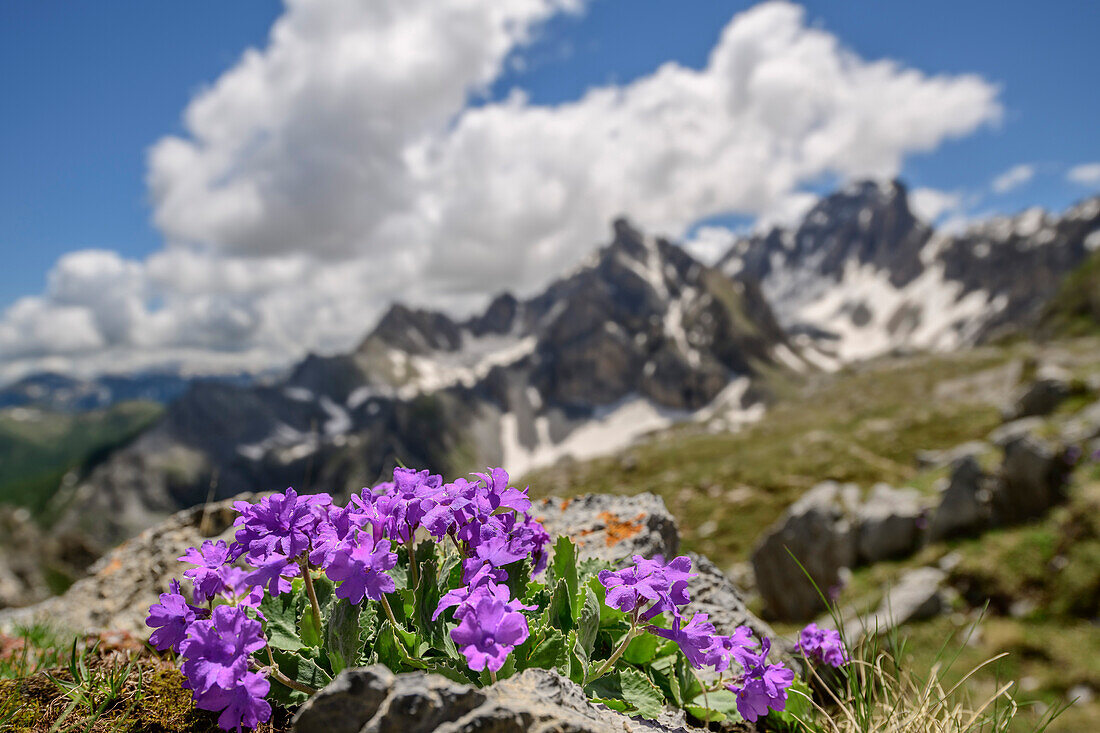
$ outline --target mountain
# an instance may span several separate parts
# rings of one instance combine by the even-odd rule
[[[1083,264],[1067,276],[1055,295],[1045,306],[1039,323],[1039,334],[1047,338],[1061,336],[1077,336],[1100,332],[1100,249],[1096,249]]]
[[[699,262],[673,243],[643,235],[621,219],[614,224],[613,240],[575,270],[530,299],[499,295],[482,314],[460,322],[435,312],[395,305],[352,353],[332,357],[308,356],[279,383],[248,386],[212,382],[192,383],[155,426],[100,465],[68,495],[69,509],[58,528],[83,530],[104,543],[120,540],[175,509],[244,492],[284,487],[342,492],[372,483],[399,461],[452,475],[487,465],[503,465],[515,475],[567,455],[582,458],[615,450],[644,433],[684,420],[704,421],[723,429],[760,416],[762,395],[758,377],[765,371],[809,368],[790,345],[759,289],[752,282],[735,281]]]
[[[140,401],[167,404],[185,392],[193,381],[214,381],[246,384],[254,379],[249,375],[227,375],[212,377],[188,377],[171,373],[155,373],[104,375],[89,380],[51,372],[42,372],[25,377],[0,389],[0,409],[24,407],[59,412],[81,412],[111,407],[121,402]]]
[[[778,227],[737,241],[718,265],[727,275],[758,282],[783,327],[803,346],[812,343],[830,356],[817,362],[826,367],[901,349],[948,350],[986,340],[1009,330],[1033,325],[1065,276],[1100,246],[1100,197],[1089,198],[1056,217],[1034,208],[1013,217],[997,217],[978,223],[957,236],[939,232],[913,215],[903,183],[858,182],[821,199],[795,227]]]

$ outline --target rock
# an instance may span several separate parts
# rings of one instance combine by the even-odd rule
[[[918,467],[924,469],[938,468],[944,466],[949,466],[963,458],[972,456],[977,457],[989,451],[991,447],[989,443],[980,441],[970,441],[948,449],[940,450],[917,451],[916,458]]]
[[[858,555],[858,532],[853,520],[859,497],[858,486],[825,482],[814,487],[793,505],[765,534],[753,553],[752,560],[758,588],[769,612],[778,618],[789,620],[809,619],[825,605],[813,583],[825,593],[839,584],[841,569],[854,566]],[[799,563],[805,568],[813,582],[805,574]]]
[[[988,526],[991,517],[989,478],[982,470],[976,459],[971,456],[957,461],[952,468],[949,484],[942,494],[939,506],[933,514],[928,531],[929,540],[935,542],[950,538],[979,532]]]
[[[582,557],[593,557],[616,563],[636,554],[648,557],[658,554],[670,558],[678,553],[679,537],[674,519],[660,498],[648,492],[633,496],[584,495],[571,499],[549,498],[533,504],[532,512],[552,536],[562,534],[570,536],[577,544]]]
[[[376,665],[371,667],[347,669],[302,707],[293,720],[294,733],[379,733],[399,731],[403,733],[452,733],[482,731],[496,733],[602,733],[615,730],[625,733],[688,732],[683,711],[667,711],[656,721],[632,718],[588,701],[580,687],[550,670],[532,669],[482,689],[455,682],[438,675],[413,673],[394,675],[384,667]]]
[[[875,613],[845,622],[846,629],[856,631],[861,635],[879,635],[908,622],[930,618],[943,612],[947,605],[942,587],[947,575],[943,570],[935,567],[924,567],[906,572],[886,594]]]
[[[1051,414],[1063,401],[1074,392],[1070,375],[1062,369],[1050,365],[1040,369],[1036,379],[1020,391],[1013,404],[1005,413],[1006,419],[1013,420],[1034,416],[1043,416]]]
[[[994,519],[1003,524],[1013,524],[1029,520],[1042,515],[1052,506],[1064,499],[1064,485],[1069,470],[1061,451],[1033,436],[1025,436],[1009,442],[1005,447],[1005,455],[992,496]]]
[[[858,560],[863,563],[872,563],[887,559],[908,555],[917,548],[919,533],[919,526],[923,512],[918,491],[910,489],[895,489],[886,484],[879,483],[873,487],[870,497],[857,509],[858,537]]]
[[[169,579],[181,577],[182,567],[176,560],[189,547],[196,546],[206,539],[232,539],[233,502],[240,499],[250,499],[252,495],[246,494],[227,500],[181,511],[111,551],[92,566],[89,576],[74,583],[65,594],[25,608],[0,611],[0,630],[10,630],[13,626],[41,619],[78,633],[91,633],[106,630],[123,630],[146,638],[150,630],[144,624],[150,604],[155,603],[159,594],[166,591]]]
[[[769,626],[747,610],[741,591],[733,583],[715,564],[705,557],[692,553],[687,553],[692,560],[693,571],[698,575],[689,581],[689,595],[692,600],[686,611],[689,616],[695,613],[707,613],[709,622],[713,624],[718,632],[724,634],[731,634],[736,627],[744,625],[749,627],[759,636],[775,637],[775,633]]]
[[[1100,399],[1082,409],[1072,416],[1063,427],[1061,433],[1061,439],[1068,444],[1084,444],[1100,438]]]
[[[992,431],[988,436],[988,441],[999,447],[1003,448],[1010,442],[1040,429],[1044,424],[1044,420],[1039,417],[1027,417],[1005,423]]]

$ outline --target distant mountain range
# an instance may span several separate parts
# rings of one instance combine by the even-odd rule
[[[904,184],[896,182],[858,182],[820,200],[796,227],[781,227],[737,241],[718,266],[730,276],[759,282],[779,321],[797,343],[813,343],[831,356],[832,365],[867,358],[898,349],[948,350],[972,344],[1010,330],[1031,327],[1067,273],[1079,265],[1091,251],[1100,250],[1100,196],[1087,199],[1057,217],[1035,207],[1013,217],[988,218],[956,236],[938,232],[912,214]]]
[[[1066,275],[1100,245],[1100,197],[1083,202],[1057,218],[1034,209],[1016,217],[990,220],[960,235],[939,234],[912,214],[903,184],[863,182],[823,198],[796,227],[776,229],[738,241],[716,267],[708,267],[671,242],[646,236],[621,219],[614,224],[612,240],[578,268],[528,300],[501,294],[483,313],[461,322],[440,313],[394,305],[356,349],[347,355],[306,357],[283,380],[251,385],[206,381],[190,383],[155,425],[101,462],[61,499],[69,507],[59,526],[84,531],[105,544],[125,537],[177,508],[245,491],[296,487],[308,490],[350,490],[373,482],[399,462],[454,474],[497,463],[518,474],[568,455],[581,458],[612,452],[649,431],[688,420],[725,430],[755,419],[765,407],[769,379],[783,372],[808,372],[895,350],[958,348],[1034,322]]]
[[[128,375],[107,375],[85,379],[49,372],[30,375],[0,389],[0,409],[16,407],[33,408],[61,412],[80,412],[106,408],[122,402],[139,401],[167,404],[183,394],[192,383],[198,381],[213,381],[223,383],[248,384],[256,378],[247,374],[201,377],[189,377],[172,373],[147,373]]]

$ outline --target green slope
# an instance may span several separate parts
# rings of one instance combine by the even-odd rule
[[[106,409],[80,413],[59,413],[27,408],[0,409],[0,503],[24,506],[41,516],[58,488],[62,478],[68,471],[89,466],[111,449],[127,442],[156,419],[164,411],[162,406],[148,402],[127,402]]]

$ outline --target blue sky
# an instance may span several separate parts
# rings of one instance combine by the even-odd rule
[[[75,3],[58,0],[7,0],[0,4],[0,93],[5,112],[0,118],[0,243],[7,264],[0,273],[0,309],[22,296],[42,292],[48,270],[67,251],[95,248],[113,250],[125,258],[140,259],[164,246],[165,235],[152,224],[146,151],[164,135],[186,135],[180,119],[189,101],[237,62],[245,47],[264,47],[270,27],[284,8],[271,0]],[[1016,210],[1035,203],[1058,210],[1093,190],[1065,179],[1070,166],[1100,160],[1096,123],[1100,116],[1100,95],[1095,94],[1095,69],[1100,67],[1100,50],[1094,37],[1100,25],[1100,3],[967,2],[933,0],[917,3],[850,0],[806,3],[808,25],[823,28],[865,61],[888,58],[928,74],[976,74],[998,87],[1004,113],[1000,124],[981,126],[957,140],[945,140],[931,153],[906,154],[902,175],[911,185],[963,194],[968,214]],[[554,16],[539,30],[534,44],[513,51],[504,71],[475,105],[503,100],[514,89],[523,89],[532,105],[554,105],[576,99],[592,86],[629,84],[671,61],[700,70],[729,20],[752,3],[715,0],[596,0],[581,14]],[[990,189],[993,178],[1020,164],[1035,166],[1031,180],[1001,194]]]

